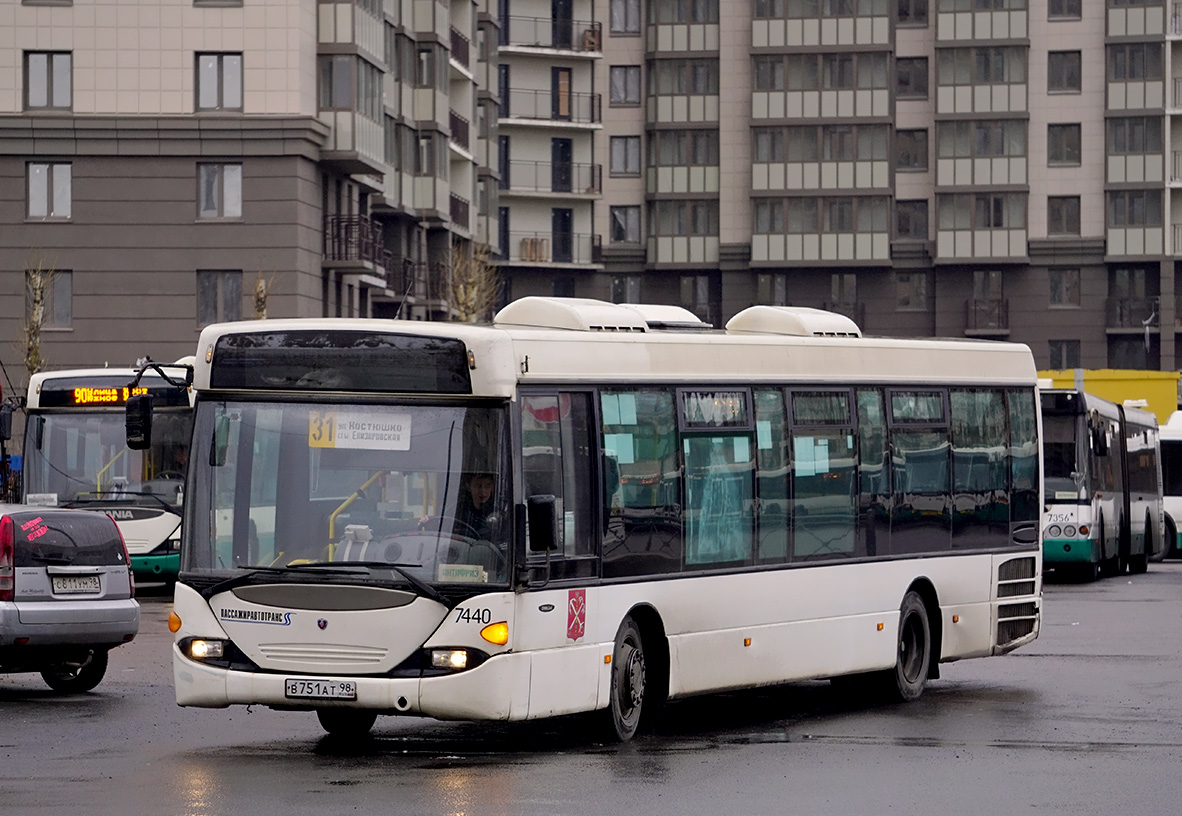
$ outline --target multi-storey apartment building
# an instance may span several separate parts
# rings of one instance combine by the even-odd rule
[[[497,20],[472,0],[11,0],[0,5],[0,357],[14,387],[25,377],[18,342],[28,313],[26,269],[49,269],[42,349],[51,366],[127,364],[144,355],[166,360],[193,352],[199,328],[212,321],[255,317],[256,286],[266,287],[266,313],[273,317],[337,315],[433,318],[448,314],[447,272],[453,253],[497,238],[495,158]]]
[[[1004,338],[1028,343],[1043,367],[1177,368],[1175,255],[1182,245],[1182,123],[1182,3],[1143,0],[597,0],[591,14],[603,24],[589,89],[603,88],[602,124],[593,121],[592,158],[605,162],[601,198],[593,198],[592,264],[584,274],[505,267],[512,295],[561,293],[681,303],[716,325],[752,302],[819,306],[851,314],[869,333]],[[527,216],[515,197],[502,197],[513,230],[525,216],[544,234],[546,213]],[[543,49],[533,49],[533,77],[562,62]],[[502,0],[501,16],[510,18],[532,0]]]

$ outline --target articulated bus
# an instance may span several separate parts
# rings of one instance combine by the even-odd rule
[[[1179,537],[1179,522],[1182,522],[1182,411],[1175,411],[1171,415],[1166,424],[1160,427],[1160,449],[1163,480],[1163,500],[1165,515],[1165,537],[1166,547],[1163,556],[1174,558],[1182,556],[1182,541]]]
[[[1048,568],[1082,572],[1084,578],[1145,572],[1149,561],[1162,555],[1165,540],[1158,424],[1155,415],[1131,403],[1117,405],[1077,389],[1052,389],[1041,391],[1043,421],[1046,510],[1044,537],[1044,561]]]
[[[104,368],[45,372],[31,376],[27,397],[27,418],[23,451],[23,501],[27,504],[87,509],[107,513],[114,518],[125,541],[137,580],[172,582],[179,568],[183,490],[192,420],[191,392],[171,385],[158,374],[145,374],[135,389],[128,389],[136,370]],[[159,409],[151,447],[143,451],[129,449],[125,443],[125,406],[132,393],[151,394]],[[183,381],[187,373],[181,366],[192,364],[190,357],[162,369]]]
[[[1041,480],[1037,372],[1027,347],[1009,343],[864,339],[852,321],[824,311],[755,306],[715,331],[680,307],[618,305],[584,299],[526,298],[504,307],[489,326],[378,320],[282,320],[209,326],[201,334],[195,371],[194,461],[187,482],[181,566],[172,617],[175,696],[181,706],[255,705],[315,712],[328,733],[364,735],[380,714],[513,721],[590,711],[609,739],[628,740],[670,700],[704,693],[821,678],[898,700],[916,699],[943,662],[1006,653],[1037,638],[1041,611]]]

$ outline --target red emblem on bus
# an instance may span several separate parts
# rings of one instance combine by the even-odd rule
[[[568,620],[567,635],[568,639],[577,641],[585,635],[586,609],[585,589],[568,590]]]

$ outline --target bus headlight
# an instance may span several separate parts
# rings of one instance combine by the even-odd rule
[[[225,651],[225,642],[221,640],[194,639],[189,641],[187,651],[189,656],[194,660],[219,659],[224,657]]]
[[[431,667],[439,669],[449,669],[455,671],[462,671],[468,667],[468,651],[463,649],[435,649],[430,652]]]
[[[1074,537],[1076,534],[1076,528],[1069,525],[1064,528],[1064,535],[1067,537]]]
[[[1057,525],[1051,525],[1047,531],[1048,535],[1053,538],[1059,538],[1062,532],[1061,528]]]

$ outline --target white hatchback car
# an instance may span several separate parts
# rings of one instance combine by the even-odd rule
[[[140,615],[126,548],[114,520],[102,513],[78,510],[0,504],[0,673],[39,672],[50,687],[65,694],[92,690],[106,673],[109,650],[133,640],[138,631]]]

